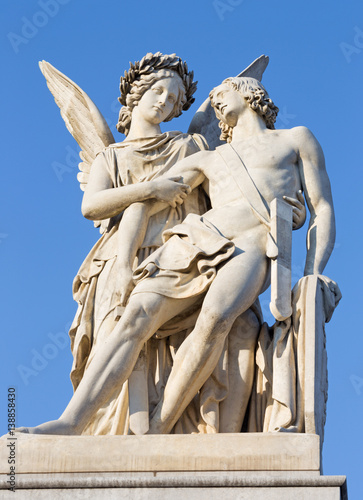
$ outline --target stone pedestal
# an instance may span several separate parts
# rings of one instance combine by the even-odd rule
[[[345,476],[320,476],[320,462],[319,439],[318,435],[275,433],[237,434],[121,436],[53,436],[17,435],[11,441],[7,435],[1,438],[0,462],[1,498],[13,498],[13,491],[7,491],[10,468],[8,463],[9,443],[15,443],[15,490],[19,499],[133,499],[216,499],[300,499],[338,500],[347,498]]]

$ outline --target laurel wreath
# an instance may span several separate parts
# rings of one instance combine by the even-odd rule
[[[133,65],[130,61],[130,68],[120,79],[120,89],[121,95],[118,99],[122,105],[126,106],[126,96],[130,93],[132,85],[136,80],[139,80],[142,75],[148,74],[163,69],[167,69],[175,71],[180,77],[182,79],[186,93],[186,101],[182,109],[185,110],[189,109],[192,103],[196,100],[192,97],[197,87],[197,82],[193,82],[194,72],[188,70],[187,63],[182,61],[182,59],[175,54],[165,55],[159,52],[146,54],[140,61],[136,61]]]

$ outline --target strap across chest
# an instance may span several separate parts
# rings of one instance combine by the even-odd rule
[[[249,204],[252,210],[261,222],[270,228],[270,213],[268,208],[264,201],[247,168],[240,156],[231,144],[226,144],[216,148],[216,150],[222,158],[230,174],[233,178],[240,190],[243,196]]]

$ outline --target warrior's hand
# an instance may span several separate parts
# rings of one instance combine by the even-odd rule
[[[305,222],[306,218],[306,209],[304,197],[300,189],[297,193],[298,200],[294,198],[283,196],[283,199],[293,207],[293,230],[298,229],[302,227]]]
[[[128,299],[132,291],[135,286],[133,279],[133,272],[129,266],[120,266],[119,264],[117,271],[118,271],[117,284],[118,289],[120,296],[120,304],[123,308],[126,306]]]
[[[190,186],[181,182],[182,176],[172,177],[168,179],[164,178],[156,179],[152,181],[154,190],[153,194],[155,198],[159,201],[168,203],[171,207],[175,208],[177,205],[181,205],[184,201],[187,196],[191,191]]]

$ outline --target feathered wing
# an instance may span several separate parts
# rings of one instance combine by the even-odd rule
[[[224,143],[219,139],[221,131],[218,125],[218,120],[212,107],[209,96],[200,107],[194,116],[189,126],[188,133],[199,133],[205,137],[211,150]],[[268,64],[269,60],[268,56],[262,55],[236,76],[240,77],[244,76],[247,77],[251,77],[261,81],[264,72]]]
[[[80,183],[80,188],[84,191],[88,181],[91,166],[97,154],[108,145],[115,142],[113,135],[103,116],[97,107],[85,92],[75,83],[46,61],[40,61],[39,66],[45,78],[49,89],[53,96],[68,130],[77,142],[81,149],[79,154],[82,161],[79,165],[80,172],[76,175]],[[101,232],[107,225],[109,221],[95,221],[95,227],[101,226]]]

